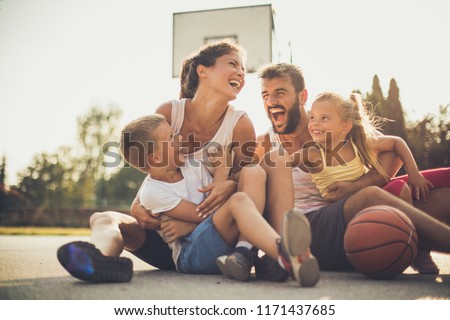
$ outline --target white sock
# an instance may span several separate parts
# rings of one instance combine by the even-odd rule
[[[249,242],[245,241],[239,241],[236,245],[236,247],[244,247],[250,250],[251,250],[252,246],[253,247]]]

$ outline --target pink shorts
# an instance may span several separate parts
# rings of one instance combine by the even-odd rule
[[[420,171],[425,178],[433,184],[435,188],[444,187],[450,187],[450,168],[440,168]],[[383,187],[383,189],[399,197],[399,195],[403,187],[407,184],[408,180],[408,175],[403,175],[398,177],[393,178],[388,184]]]

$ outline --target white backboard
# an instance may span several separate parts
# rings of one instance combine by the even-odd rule
[[[244,47],[247,52],[247,56],[246,67],[248,72],[255,72],[260,66],[271,62],[272,58],[272,40],[273,18],[271,5],[260,5],[254,6],[187,12],[173,13],[173,52],[172,77],[178,77],[180,73],[183,60],[203,45],[218,40],[226,38],[231,38]]]

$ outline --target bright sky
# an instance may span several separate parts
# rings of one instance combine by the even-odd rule
[[[450,103],[450,23],[448,19],[450,2],[445,0],[408,1],[376,0],[300,0],[296,1],[218,0],[200,1],[168,0],[162,1],[130,0],[0,0],[0,155],[7,155],[8,183],[16,183],[16,172],[24,170],[30,164],[34,153],[53,152],[61,145],[74,145],[76,140],[76,119],[94,105],[106,108],[110,105],[117,105],[124,111],[123,123],[154,110],[161,103],[178,96],[178,79],[171,79],[172,13],[177,12],[245,6],[271,3],[276,12],[274,45],[281,53],[273,56],[273,62],[289,62],[288,42],[292,44],[293,61],[303,69],[310,94],[308,108],[315,95],[323,91],[334,91],[346,95],[353,89],[359,89],[364,93],[371,91],[373,74],[378,74],[384,94],[387,95],[390,78],[396,78],[400,91],[401,101],[409,119],[417,119],[429,112],[437,115],[439,107]],[[247,84],[234,106],[246,111],[252,119],[258,135],[266,130],[269,123],[263,111],[259,93],[259,79],[253,74],[247,76]]]

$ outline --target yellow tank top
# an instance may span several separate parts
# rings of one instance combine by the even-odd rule
[[[352,181],[356,180],[366,173],[366,168],[363,163],[360,157],[357,149],[351,139],[350,141],[355,153],[355,158],[349,161],[342,165],[332,166],[326,166],[325,156],[322,148],[320,148],[320,151],[323,162],[323,168],[321,172],[311,174],[312,180],[316,185],[323,197],[327,196],[326,188],[332,183],[338,181]]]

